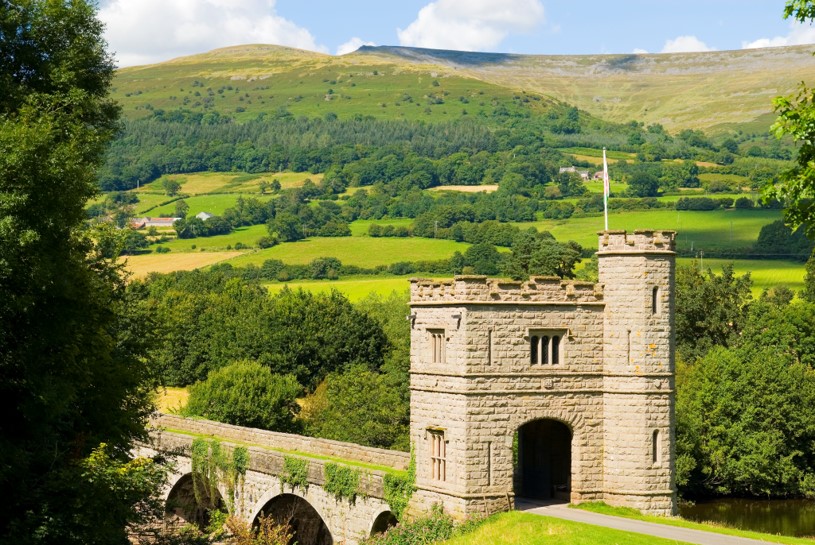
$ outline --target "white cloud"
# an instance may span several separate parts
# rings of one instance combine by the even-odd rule
[[[680,36],[672,40],[667,40],[662,50],[662,53],[674,53],[714,51],[715,49],[708,46],[695,36],[685,35],[687,36]]]
[[[487,51],[498,46],[508,34],[515,32],[529,32],[544,20],[544,8],[539,0],[507,0],[497,3],[493,0],[437,0],[428,4],[420,10],[416,20],[405,29],[397,29],[400,45],[444,49]]]
[[[372,42],[364,41],[358,37],[354,37],[337,47],[336,55],[343,55],[355,51],[364,45],[372,46],[377,45]]]
[[[274,0],[112,0],[100,9],[99,16],[106,26],[105,37],[120,66],[152,63],[184,55],[199,53],[225,46],[253,43],[267,43],[325,52],[325,47],[319,46],[309,31],[276,14]]]
[[[762,38],[749,42],[742,42],[742,48],[746,49],[768,47],[777,47],[782,46],[811,44],[815,43],[815,27],[810,26],[795,22],[790,24],[790,32],[785,36],[779,36],[771,38]]]
[[[632,53],[635,54],[648,54],[649,52],[647,50],[639,48],[635,48]]]

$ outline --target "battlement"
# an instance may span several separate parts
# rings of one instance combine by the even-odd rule
[[[636,230],[630,234],[623,230],[617,231],[598,231],[599,240],[598,253],[630,253],[653,252],[662,253],[675,251],[675,244],[676,232],[668,230]]]
[[[416,278],[411,279],[411,304],[432,303],[456,303],[460,304],[475,303],[589,303],[602,301],[602,286],[589,282],[566,280],[552,276],[534,276],[525,282],[490,278],[478,275],[455,276],[453,280],[436,280]]]

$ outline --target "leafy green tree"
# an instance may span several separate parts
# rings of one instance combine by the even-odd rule
[[[403,450],[409,450],[409,405],[392,385],[386,376],[359,366],[355,366],[343,373],[329,375],[324,389],[320,389],[307,402],[313,406],[306,422],[306,431],[311,435],[370,446]]]
[[[815,302],[815,252],[814,252],[807,261],[805,266],[804,287],[799,296],[804,300],[811,302]]]
[[[467,266],[472,268],[473,274],[482,275],[495,275],[499,273],[501,262],[502,260],[501,255],[493,245],[485,243],[474,244],[474,245],[467,249],[463,255],[464,262]]]
[[[97,190],[95,171],[101,162],[105,147],[117,130],[118,109],[108,98],[114,63],[103,49],[102,28],[91,5],[84,1],[23,0],[2,3],[0,15],[0,275],[0,483],[5,496],[0,515],[0,543],[127,544],[126,525],[138,518],[138,504],[151,487],[151,482],[124,486],[114,468],[128,462],[134,438],[144,437],[146,419],[151,409],[148,368],[143,357],[148,338],[149,318],[133,308],[118,269],[102,257],[84,227],[84,206]]]
[[[715,348],[690,368],[689,375],[677,395],[677,483],[684,494],[709,495],[785,496],[796,495],[815,496],[815,459],[811,446],[815,438],[815,418],[810,411],[801,409],[815,404],[815,375],[811,368],[772,346],[756,346],[751,343],[739,349]]]
[[[796,95],[778,97],[773,101],[778,117],[771,129],[778,138],[789,136],[799,145],[795,166],[786,172],[777,180],[768,181],[764,193],[766,199],[774,199],[785,203],[785,218],[793,226],[805,225],[807,230],[812,230],[815,223],[815,91],[802,82]],[[785,6],[784,17],[803,23],[815,21],[815,3],[811,0],[788,0]]]
[[[548,233],[542,234],[527,232],[520,234],[513,244],[511,253],[504,263],[505,273],[515,279],[523,279],[533,275],[552,276],[558,276],[562,278],[574,278],[574,266],[580,261],[582,248],[576,242],[559,243]]]
[[[702,356],[714,346],[730,346],[744,326],[746,315],[746,306],[752,297],[750,289],[752,283],[748,274],[738,277],[734,273],[732,264],[724,265],[721,275],[716,275],[709,269],[703,274],[696,263],[690,266],[678,267],[676,277],[676,336],[677,350],[681,357],[690,362]]]
[[[189,210],[189,206],[187,202],[183,199],[176,201],[175,208],[175,216],[183,219],[186,218],[187,214]]]
[[[293,432],[298,430],[294,417],[300,409],[296,400],[302,389],[293,375],[274,375],[268,367],[256,362],[243,360],[211,372],[206,380],[191,386],[189,399],[184,411],[187,414],[236,425],[259,428],[276,431]]]
[[[796,259],[802,261],[806,260],[812,253],[815,244],[806,236],[804,229],[800,228],[794,231],[781,220],[777,220],[767,225],[762,226],[755,247],[755,251],[771,259]]]
[[[648,172],[638,171],[633,174],[628,180],[628,190],[631,195],[638,197],[653,197],[658,195],[659,181],[656,176]]]
[[[180,190],[181,186],[180,182],[176,180],[172,179],[165,179],[162,183],[162,187],[165,192],[168,196],[173,196],[177,195]]]

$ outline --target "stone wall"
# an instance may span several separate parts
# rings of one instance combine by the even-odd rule
[[[345,543],[352,545],[371,534],[371,529],[377,517],[383,513],[391,511],[384,498],[383,483],[384,472],[363,469],[360,480],[357,498],[352,502],[346,499],[339,500],[324,490],[325,479],[324,470],[327,461],[309,458],[308,475],[309,486],[304,489],[292,487],[283,483],[278,477],[283,469],[284,454],[257,447],[248,447],[249,467],[242,485],[237,489],[234,503],[236,515],[251,523],[273,500],[285,495],[294,495],[304,500],[315,509],[328,528],[335,543]],[[189,452],[194,437],[186,435],[164,431],[153,433],[151,445],[144,445],[137,451],[138,455],[149,456],[158,452],[175,454],[175,472],[171,476],[164,490],[165,502],[176,483],[191,471]],[[222,446],[228,449],[235,447],[233,443],[223,442]],[[220,494],[225,498],[228,492],[220,486]]]
[[[152,422],[153,426],[160,429],[180,430],[196,434],[217,437],[237,442],[261,445],[268,448],[300,452],[323,456],[329,456],[402,470],[407,468],[410,458],[409,453],[369,447],[338,441],[308,437],[294,434],[283,433],[231,425],[202,419],[187,418],[175,415],[159,414]]]

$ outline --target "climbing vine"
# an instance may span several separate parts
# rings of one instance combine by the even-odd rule
[[[308,489],[308,470],[309,464],[308,460],[284,455],[283,466],[282,472],[279,476],[281,483],[290,485],[293,490],[298,487],[304,490]]]
[[[193,442],[191,448],[193,487],[196,502],[199,507],[211,511],[220,509],[218,487],[219,483],[227,489],[226,507],[230,513],[234,511],[234,501],[238,488],[243,486],[244,479],[249,463],[249,457],[247,449],[243,447],[234,447],[230,451],[223,449],[219,441],[214,439],[210,441],[197,437]]]
[[[384,477],[384,493],[385,499],[394,515],[397,519],[401,519],[415,489],[416,467],[415,454],[412,447],[409,465],[406,472],[402,474],[390,473],[386,473]]]
[[[349,503],[354,504],[358,492],[360,477],[360,470],[333,463],[327,463],[324,467],[325,482],[324,487],[326,491],[334,496],[337,501],[344,499],[348,499]]]

